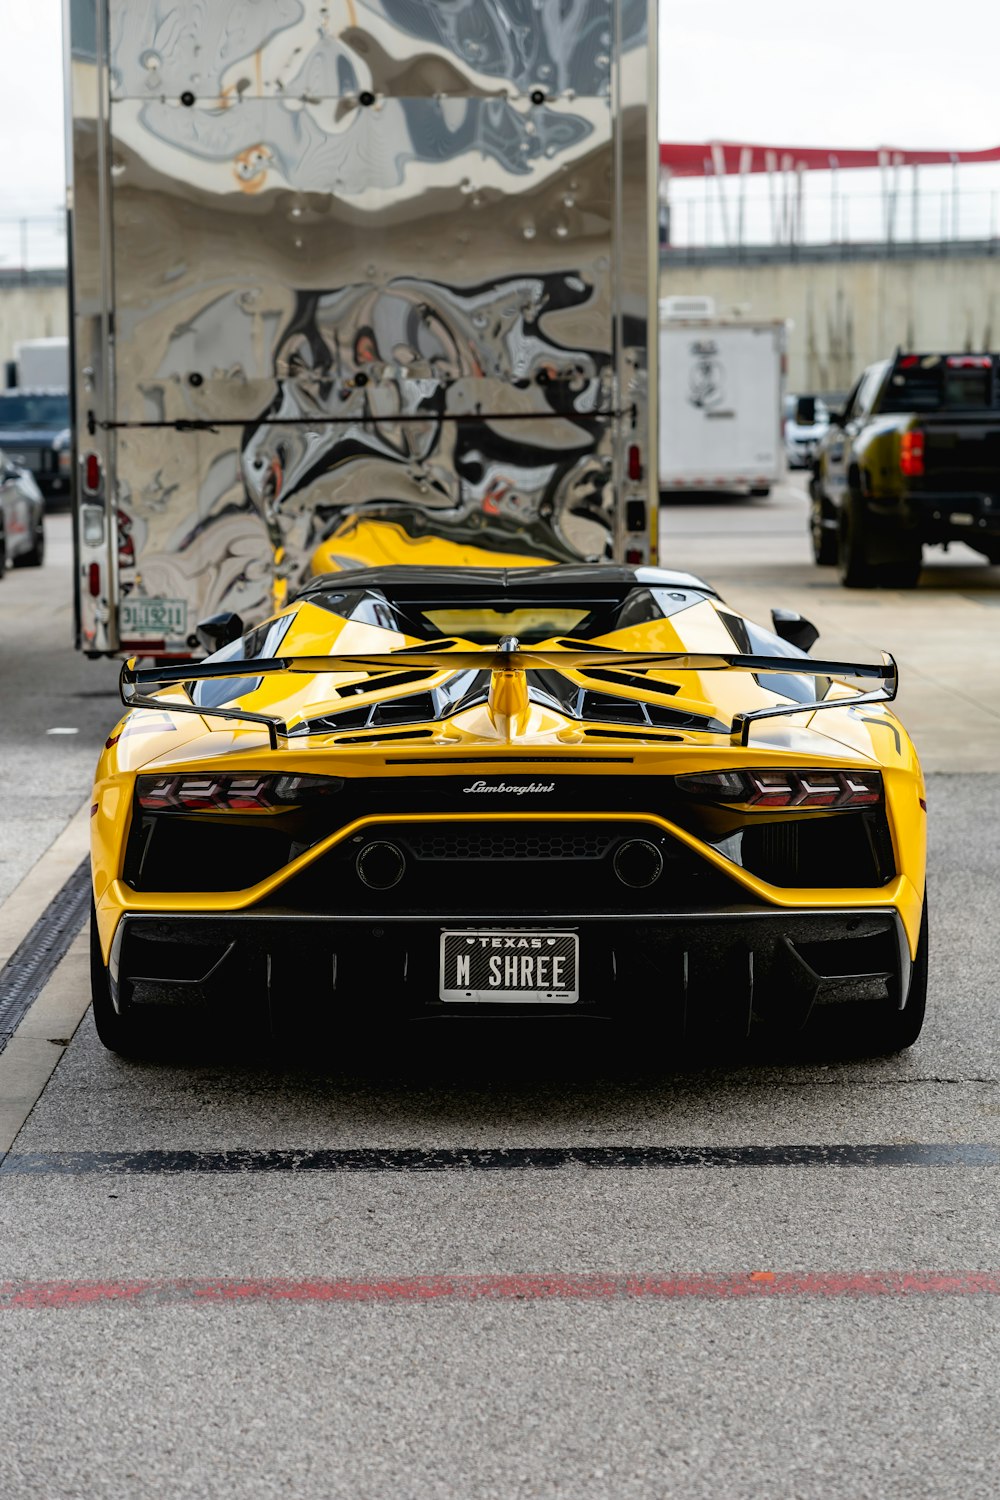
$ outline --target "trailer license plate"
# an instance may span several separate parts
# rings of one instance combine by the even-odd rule
[[[120,608],[120,635],[127,640],[147,638],[169,641],[185,640],[187,636],[187,601],[180,599],[140,597],[129,596],[122,600]]]
[[[565,931],[524,931],[444,930],[440,939],[440,999],[451,1002],[573,1004],[579,999],[579,934]]]

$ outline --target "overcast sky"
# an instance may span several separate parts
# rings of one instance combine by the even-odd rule
[[[661,138],[679,140],[738,139],[800,145],[976,148],[1000,144],[1000,7],[995,0],[955,0],[949,5],[916,4],[914,0],[837,0],[829,5],[774,0],[661,0]],[[61,0],[0,0],[0,218],[49,213],[63,200]]]

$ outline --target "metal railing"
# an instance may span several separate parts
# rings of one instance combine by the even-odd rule
[[[955,246],[957,254],[971,242],[1000,244],[1000,183],[993,172],[991,185],[978,189],[957,186],[955,181],[926,183],[914,177],[900,183],[891,175],[882,185],[844,189],[837,173],[779,174],[775,181],[708,175],[702,179],[673,180],[661,205],[661,241],[675,250],[733,250],[769,247],[849,247],[863,245]]]
[[[32,271],[66,267],[67,256],[65,215],[59,211],[44,215],[29,215],[13,217],[0,217],[0,270],[8,284],[19,273],[26,275]]]

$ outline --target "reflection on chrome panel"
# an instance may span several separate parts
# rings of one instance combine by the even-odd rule
[[[432,535],[528,558],[597,559],[611,554],[617,436],[644,399],[646,241],[632,230],[645,185],[646,0],[245,0],[229,7],[200,0],[108,0],[109,212],[115,316],[113,409],[98,392],[85,398],[112,421],[121,590],[190,601],[189,617],[231,607],[252,618],[266,609],[274,560],[290,583],[305,577],[313,550],[352,514],[393,522],[414,539]],[[82,182],[77,239],[82,255],[94,210]],[[616,186],[615,140],[622,138],[624,169]]]

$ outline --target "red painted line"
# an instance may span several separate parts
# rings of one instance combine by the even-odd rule
[[[378,1280],[247,1278],[140,1279],[129,1281],[25,1281],[0,1283],[0,1311],[19,1309],[70,1308],[115,1303],[169,1305],[183,1304],[322,1303],[422,1303],[436,1301],[574,1300],[605,1301],[618,1299],[703,1300],[766,1299],[780,1297],[827,1298],[1000,1295],[1000,1272],[750,1272],[669,1277],[643,1275],[540,1274],[425,1276]]]

